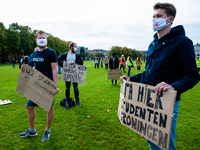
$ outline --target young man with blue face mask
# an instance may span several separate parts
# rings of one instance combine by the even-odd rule
[[[181,93],[182,93],[192,88],[199,82],[200,78],[197,68],[195,60],[194,48],[192,42],[189,38],[185,36],[185,32],[183,26],[181,25],[171,28],[170,28],[175,17],[176,13],[176,8],[172,4],[166,3],[156,3],[153,8],[154,9],[153,22],[153,30],[156,31],[154,39],[150,44],[148,49],[146,65],[146,70],[139,74],[135,75],[131,77],[124,76],[120,78],[122,83],[124,79],[128,81],[138,82],[155,86],[155,92],[159,94],[168,90],[168,89],[177,91],[177,95],[174,109],[174,113],[171,133],[169,150],[173,150],[176,149],[175,143],[176,131],[176,123],[178,115],[178,111]],[[162,149],[157,146],[149,141],[148,142],[151,150],[157,150]]]

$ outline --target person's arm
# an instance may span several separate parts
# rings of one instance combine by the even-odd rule
[[[177,44],[177,49],[178,55],[177,53],[178,58],[177,60],[181,67],[183,72],[183,77],[179,80],[175,82],[170,85],[164,82],[159,83],[156,87],[156,89],[155,89],[157,93],[161,93],[161,91],[166,91],[169,89],[173,89],[177,91],[178,92],[177,95],[179,95],[184,92],[190,89],[198,83],[200,79],[199,73],[196,66],[194,51],[194,47],[192,41],[186,38],[186,39]]]
[[[82,60],[80,55],[78,54],[76,54],[76,62],[75,63],[79,65],[82,65],[83,64],[83,60]]]
[[[58,68],[57,70],[58,63],[56,62],[55,62],[51,63],[53,77],[53,81],[58,85]],[[54,89],[54,94],[56,95],[59,91],[58,87],[55,91]]]
[[[66,61],[65,57],[66,59],[65,55],[67,54],[65,53],[63,54],[59,57],[58,58],[58,63],[62,68],[63,66],[63,61],[65,60]]]
[[[132,65],[133,63],[131,57],[129,57],[129,61],[130,61]]]

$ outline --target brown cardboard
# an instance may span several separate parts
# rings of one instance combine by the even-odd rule
[[[169,149],[170,136],[171,132],[172,120],[175,101],[177,92],[173,90],[168,90],[159,96],[155,92],[155,87],[153,86],[132,82],[125,81],[121,84],[120,97],[118,111],[118,116],[122,124],[137,133],[144,137],[148,140],[155,144],[164,149]]]
[[[31,67],[26,65],[24,65],[25,72],[20,72],[17,82],[18,82],[18,85],[16,91],[17,92],[25,96],[42,108],[46,111],[49,112],[53,102],[55,96],[53,91],[57,88],[57,87],[56,83],[44,75],[42,73]]]
[[[65,62],[64,60],[63,65],[63,72],[61,76],[61,79],[65,81],[79,83],[83,83],[85,84],[86,75],[87,67],[82,65],[76,65],[78,64],[72,65],[70,64]]]
[[[110,70],[112,71],[108,70],[107,69],[108,76],[108,80],[116,80],[120,79],[120,76],[122,76],[122,70]]]
[[[105,64],[109,64],[109,59],[104,58],[104,62]]]
[[[138,61],[136,61],[136,65],[138,66],[142,66],[142,62]]]

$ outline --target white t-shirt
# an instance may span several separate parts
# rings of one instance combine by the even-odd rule
[[[74,54],[70,54],[69,51],[66,59],[67,63],[69,63],[73,61],[75,63],[76,56],[75,52]]]

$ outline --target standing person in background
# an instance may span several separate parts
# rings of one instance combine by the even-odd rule
[[[28,56],[25,56],[23,60],[23,64],[28,64]]]
[[[95,66],[95,70],[97,67],[99,69],[98,61],[97,57],[95,57],[94,62]]]
[[[117,56],[116,52],[113,52],[113,54],[109,60],[109,65],[110,71],[113,70],[118,70],[119,64],[119,60]],[[117,80],[115,80],[115,85],[117,85]],[[113,80],[111,80],[112,82],[112,86],[113,84]]]
[[[133,76],[129,78],[125,76],[119,78],[123,83],[123,79],[134,82],[138,82],[150,85],[155,86],[156,93],[160,95],[163,92],[170,90],[176,90],[177,92],[176,100],[174,108],[174,112],[172,120],[172,124],[170,141],[169,150],[176,150],[175,142],[176,134],[176,124],[178,115],[180,99],[181,93],[182,93],[192,88],[199,82],[200,78],[196,65],[194,51],[194,47],[192,42],[189,38],[185,36],[185,31],[183,26],[181,25],[171,28],[170,28],[174,20],[176,13],[176,9],[173,4],[167,3],[156,3],[153,8],[154,12],[153,19],[153,30],[157,32],[154,35],[154,40],[150,44],[148,48],[147,58],[146,63],[146,70],[143,72]],[[148,142],[151,150],[159,150],[160,148],[156,145],[149,141]]]
[[[62,68],[58,63],[58,74],[62,74]],[[62,53],[58,56],[60,57],[63,53]]]
[[[135,68],[134,67],[133,62],[131,57],[132,55],[130,52],[128,55],[127,61],[128,71],[127,75],[129,78],[130,75],[131,67]]]
[[[102,56],[100,61],[101,65],[101,68],[103,68],[103,60]]]
[[[198,71],[200,71],[200,58],[199,54],[197,54],[196,61]]]
[[[125,59],[123,53],[120,59],[120,71],[122,67],[125,74],[126,73],[125,68]]]
[[[140,56],[139,54],[136,60],[137,70],[139,71],[141,67],[142,63],[142,58],[141,60]]]
[[[58,84],[58,81],[57,56],[54,50],[51,49],[47,47],[47,36],[45,32],[41,30],[40,30],[36,32],[36,44],[38,45],[39,49],[39,50],[34,52],[32,57],[33,57],[32,61],[34,62],[30,64],[34,64],[35,69],[39,71],[57,84]],[[35,129],[35,117],[36,115],[34,107],[37,106],[36,104],[29,99],[28,99],[26,104],[27,112],[28,112],[29,128],[26,132],[19,134],[20,137],[36,136],[37,134],[36,130]],[[50,110],[47,114],[47,125],[46,129],[42,138],[42,142],[44,142],[50,139],[50,133],[51,135],[50,128],[53,121],[54,113],[54,106],[53,108],[54,101]],[[55,96],[59,91],[58,87],[54,92]],[[25,71],[22,63],[21,71],[23,72]]]
[[[107,56],[106,55],[104,59],[107,60],[108,60],[108,64],[106,61],[105,64],[105,70],[108,70],[108,67],[109,60]]]
[[[20,60],[19,69],[21,69],[21,66],[23,63],[24,56],[22,56]]]
[[[80,54],[76,53],[77,51],[77,47],[76,43],[72,42],[71,44],[70,42],[69,49],[70,49],[69,52],[67,52],[62,55],[58,58],[58,62],[61,67],[63,67],[63,61],[67,61],[66,62],[71,64],[72,65],[76,64],[80,65],[82,64],[82,60]],[[79,96],[78,83],[72,82],[73,83],[74,91],[76,102],[77,105],[80,106],[81,106],[79,98]],[[70,98],[70,90],[71,82],[65,81],[66,85],[66,89],[65,92],[66,99],[69,98]]]
[[[11,63],[12,61],[12,68],[15,68],[15,58],[12,58]]]

